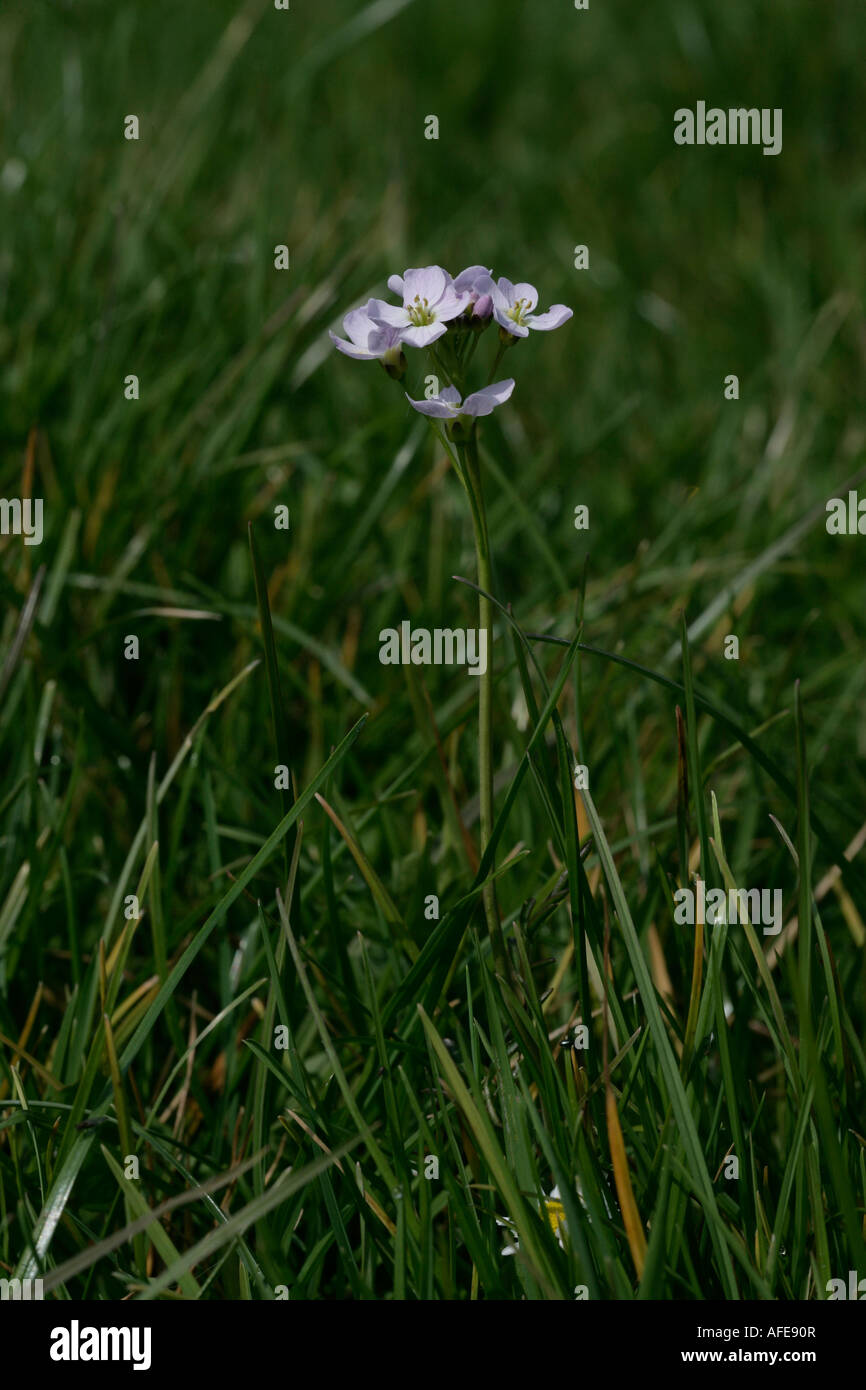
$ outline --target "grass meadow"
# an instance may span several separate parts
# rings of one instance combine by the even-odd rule
[[[569,0],[294,0],[286,12],[266,0],[6,0],[0,11],[0,492],[45,503],[42,545],[0,536],[0,1277],[41,1277],[50,1299],[567,1300],[826,1299],[830,1280],[866,1273],[866,762],[863,537],[827,533],[826,501],[866,487],[862,4],[774,0],[573,6]],[[446,453],[383,370],[335,354],[327,332],[407,266],[482,264],[574,309],[570,323],[513,349],[514,399],[478,427],[493,567],[493,845],[480,855],[477,685],[462,668],[382,665],[379,632],[393,626],[472,628],[478,615],[472,525]],[[676,146],[672,114],[697,103],[782,109],[784,148]],[[710,888],[781,890],[781,927],[676,921],[675,893],[699,880]],[[492,872],[510,967],[495,968],[480,902]],[[420,397],[425,371],[416,353],[403,386]],[[275,787],[277,765],[291,768],[295,790]]]

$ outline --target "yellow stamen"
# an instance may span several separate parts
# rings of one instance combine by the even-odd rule
[[[550,1225],[555,1235],[559,1233],[559,1227],[565,1223],[565,1211],[562,1202],[556,1200],[546,1199],[545,1204],[546,1214]]]
[[[421,299],[417,294],[413,303],[406,308],[413,326],[425,326],[435,322],[435,315],[431,312],[427,298]]]

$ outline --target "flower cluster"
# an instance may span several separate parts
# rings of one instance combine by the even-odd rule
[[[470,427],[476,417],[488,415],[512,395],[514,379],[491,381],[505,351],[533,331],[551,331],[572,318],[572,310],[559,303],[543,313],[536,313],[539,292],[531,284],[492,279],[492,271],[482,266],[471,266],[454,278],[440,266],[406,269],[405,274],[390,276],[387,288],[402,301],[398,304],[372,297],[364,307],[351,311],[344,319],[345,338],[329,333],[337,350],[354,359],[380,361],[390,376],[401,380],[407,369],[404,346],[428,350],[438,391],[419,401],[406,394],[415,411],[448,422],[449,431],[463,422]],[[494,322],[499,328],[499,346],[488,383],[477,391],[465,394],[465,376],[481,333]]]

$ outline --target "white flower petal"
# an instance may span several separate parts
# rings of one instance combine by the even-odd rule
[[[422,268],[407,269],[404,276],[404,304],[408,304],[418,298],[422,300],[426,299],[431,307],[435,305],[445,292],[448,282],[448,278],[443,268],[436,265]]]
[[[426,347],[444,335],[447,330],[447,324],[443,322],[436,322],[427,325],[406,327],[401,330],[401,337],[404,343],[420,348]]]
[[[535,330],[549,331],[557,328],[573,317],[573,310],[563,305],[559,304],[553,306],[547,311],[540,315],[530,315],[527,321],[530,327]]]
[[[483,388],[467,397],[463,405],[463,413],[477,417],[486,416],[492,413],[495,408],[509,399],[513,391],[515,383],[514,379],[507,379]]]
[[[538,302],[538,292],[534,286],[525,282],[520,282],[515,285],[513,291],[513,301],[522,300],[526,301],[526,312],[530,312],[535,309]]]

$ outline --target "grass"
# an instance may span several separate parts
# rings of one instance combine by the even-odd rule
[[[277,13],[266,0],[214,0],[206,6],[13,3],[0,13],[0,490],[44,498],[44,544],[0,537],[0,1277],[41,1275],[51,1299],[574,1299],[823,1299],[830,1279],[866,1273],[864,765],[861,538],[826,534],[825,501],[865,485],[860,128],[862,11],[844,2],[819,24],[807,3],[661,4],[623,16],[603,6],[321,1]],[[514,399],[481,432],[495,630],[493,834],[480,856],[476,685],[457,670],[381,666],[378,633],[409,616],[415,626],[473,627],[478,602],[472,528],[444,453],[381,371],[333,355],[325,331],[405,265],[485,263],[576,309],[569,326],[522,347]],[[676,148],[672,111],[697,102],[783,107],[784,150]],[[674,894],[696,874],[710,887],[781,888],[785,925],[773,938],[743,920],[695,928],[676,922]],[[491,871],[511,960],[511,978],[493,969],[481,899]],[[574,763],[588,766],[589,791],[574,793]],[[139,115],[140,140],[122,139],[126,114]],[[439,115],[440,140],[423,139],[427,114]],[[589,246],[589,270],[574,269],[575,245]],[[554,1186],[567,1232],[556,1238]]]

